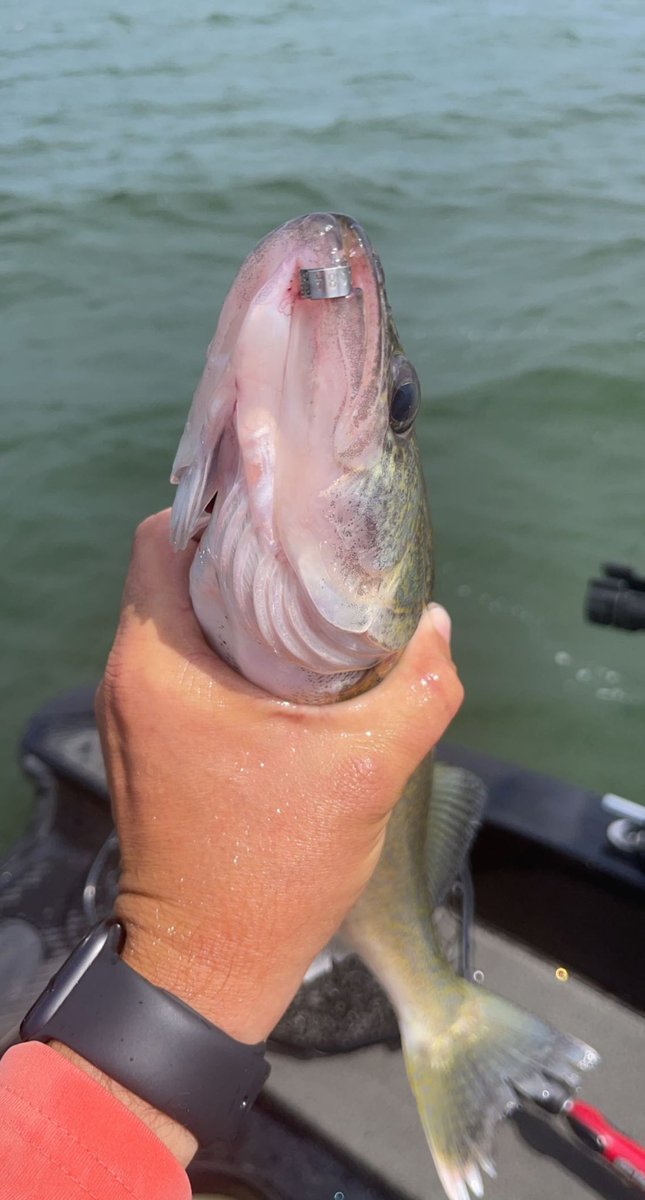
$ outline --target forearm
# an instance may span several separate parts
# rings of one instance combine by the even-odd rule
[[[0,1061],[0,1200],[128,1200],[190,1200],[190,1183],[178,1160],[142,1117],[118,1099],[111,1087],[101,1086],[88,1070],[81,1071],[69,1061],[69,1057],[35,1041],[9,1049]]]

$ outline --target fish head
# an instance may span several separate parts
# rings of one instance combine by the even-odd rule
[[[289,222],[266,237],[245,261],[224,305],[172,471],[178,490],[173,511],[172,537],[177,547],[202,534],[191,577],[191,594],[198,619],[214,648],[253,681],[288,698],[322,700],[346,693],[404,647],[430,594],[432,566],[428,515],[414,423],[420,399],[419,381],[402,348],[388,303],[381,263],[362,228],[349,217],[316,212]],[[352,291],[343,297],[310,299],[302,294],[300,272],[336,266],[349,267]]]

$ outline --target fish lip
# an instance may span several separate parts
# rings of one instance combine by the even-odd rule
[[[350,267],[356,254],[356,246],[352,244],[352,237],[367,260],[379,300],[381,323],[381,353],[384,367],[389,342],[391,352],[401,345],[393,319],[392,312],[387,297],[385,275],[381,259],[374,247],[370,238],[361,224],[349,215],[341,213],[330,214],[340,225],[343,230],[343,242]]]
[[[346,213],[321,210],[302,214],[287,222],[285,227],[296,228],[301,225],[310,224],[315,226],[316,222],[335,222],[340,228],[345,253],[339,261],[328,263],[330,267],[347,265],[351,268],[351,259],[355,258],[358,250],[363,253],[369,265],[380,301],[383,320],[386,327],[391,315],[385,292],[385,277],[381,261],[369,237],[361,223]]]
[[[346,214],[333,212],[331,216],[338,222],[343,232],[343,241],[347,254],[347,258],[351,268],[351,259],[356,253],[355,246],[352,246],[352,236],[360,247],[370,266],[381,301],[382,308],[389,314],[388,305],[384,304],[385,296],[385,276],[380,258],[373,246],[371,240],[362,225],[353,218]]]

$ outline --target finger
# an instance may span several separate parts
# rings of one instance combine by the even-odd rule
[[[436,602],[432,602],[428,607],[433,625],[436,631],[445,641],[450,648],[452,629],[452,621],[446,609]]]
[[[139,525],[135,533],[129,567],[123,594],[121,627],[129,631],[136,629],[146,631],[162,645],[169,646],[185,658],[193,658],[203,653],[216,657],[207,645],[193,611],[189,590],[189,572],[197,547],[192,543],[183,551],[175,551],[170,544],[170,509],[151,515]]]
[[[434,605],[424,610],[417,629],[405,650],[390,672],[373,691],[350,702],[363,719],[372,722],[387,740],[393,752],[419,762],[438,741],[458,710],[463,700],[463,689],[452,660],[446,634],[450,634],[449,616],[444,609]]]
[[[196,547],[193,542],[183,551],[174,551],[170,542],[170,508],[146,518],[138,527],[135,533],[129,569],[124,592],[124,605],[143,606],[148,610],[159,600],[164,604],[174,602],[180,606],[189,601],[188,578]]]
[[[137,628],[149,634],[146,645],[153,639],[155,645],[156,661],[161,666],[160,656],[163,648],[170,649],[175,660],[178,655],[230,693],[264,699],[265,694],[223,662],[207,642],[195,615],[190,598],[189,581],[190,570],[197,548],[193,541],[182,551],[175,551],[170,542],[170,521],[171,509],[167,509],[153,515],[142,522],[136,530],[128,574],[124,591],[122,623],[128,626],[133,618]]]

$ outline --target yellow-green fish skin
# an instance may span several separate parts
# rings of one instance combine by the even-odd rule
[[[398,1014],[407,1072],[425,1132],[441,1181],[450,1200],[463,1200],[483,1194],[482,1172],[494,1176],[493,1137],[495,1125],[518,1105],[515,1085],[538,1089],[545,1073],[575,1087],[579,1072],[597,1064],[595,1051],[470,981],[458,977],[445,956],[437,921],[438,909],[467,852],[481,814],[484,795],[482,784],[467,771],[433,764],[430,756],[412,776],[391,818],[382,855],[371,881],[345,921],[344,936],[368,963],[388,993]]]

